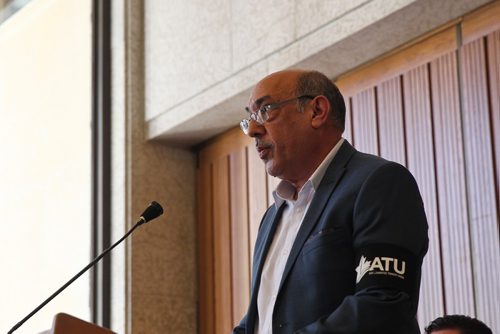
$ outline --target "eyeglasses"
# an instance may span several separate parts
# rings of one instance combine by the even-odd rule
[[[303,96],[296,97],[282,101],[277,102],[263,105],[260,108],[253,112],[247,107],[245,108],[249,116],[247,119],[243,119],[240,123],[240,127],[245,134],[248,135],[250,123],[250,121],[253,121],[260,125],[266,122],[269,118],[269,111],[279,108],[288,103],[298,100],[307,98],[308,99],[314,99],[316,96],[308,95],[301,95]]]

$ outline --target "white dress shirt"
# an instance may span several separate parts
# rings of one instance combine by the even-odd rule
[[[285,200],[286,206],[283,211],[280,222],[279,222],[271,245],[267,254],[262,272],[260,286],[257,299],[258,319],[255,328],[255,334],[272,334],[272,325],[273,311],[278,292],[285,266],[294,242],[308,208],[321,181],[328,167],[345,139],[341,138],[325,158],[299,192],[295,200],[296,188],[290,182],[283,180],[280,182],[273,193],[277,210]]]

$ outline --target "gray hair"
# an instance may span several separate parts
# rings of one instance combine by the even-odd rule
[[[345,117],[346,109],[344,99],[338,88],[327,76],[320,72],[316,71],[311,71],[300,75],[297,81],[296,94],[297,96],[308,95],[316,96],[321,95],[325,96],[331,104],[331,110],[330,114],[333,120],[335,127],[343,131],[345,128]],[[300,101],[300,108],[302,109],[307,101]]]

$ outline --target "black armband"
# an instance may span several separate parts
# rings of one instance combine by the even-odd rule
[[[407,250],[397,246],[384,244],[370,244],[362,246],[357,252],[356,257],[356,292],[370,287],[383,288],[387,288],[404,291],[410,296],[414,293],[417,281],[417,276],[418,270],[415,256]]]

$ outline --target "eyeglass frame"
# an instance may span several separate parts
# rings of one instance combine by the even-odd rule
[[[268,103],[263,105],[255,111],[252,112],[247,106],[245,109],[249,115],[249,117],[244,119],[240,121],[240,127],[244,134],[248,136],[249,125],[250,127],[250,121],[254,121],[260,125],[264,124],[269,118],[269,111],[279,108],[288,103],[305,98],[309,99],[313,99],[318,96],[308,95],[302,95],[297,97],[273,103]]]

